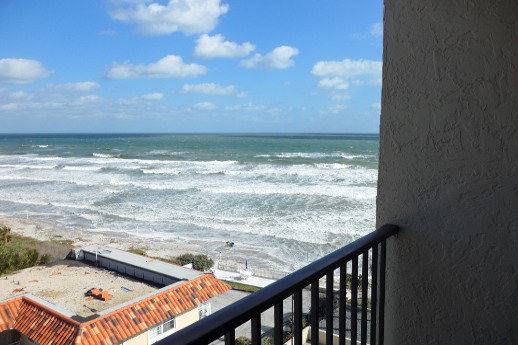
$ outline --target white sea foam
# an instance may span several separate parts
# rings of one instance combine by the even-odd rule
[[[92,153],[92,156],[98,158],[113,158],[120,157],[120,154],[114,154],[98,153]]]
[[[369,167],[376,161],[374,153],[359,154],[336,150],[329,152],[276,152],[265,154],[258,151],[245,158],[222,154],[214,159],[208,153],[205,160],[188,150],[149,150],[139,153],[127,152],[119,148],[112,148],[108,154],[94,148],[79,155],[62,152],[53,156],[43,155],[49,151],[34,147],[29,154],[0,155],[0,213],[30,211],[47,219],[57,219],[73,227],[85,223],[91,229],[102,231],[132,232],[140,224],[140,236],[155,237],[160,240],[178,238],[193,239],[215,244],[208,247],[216,248],[222,240],[232,239],[239,242],[239,246],[266,252],[288,262],[301,259],[301,252],[309,252],[316,256],[356,238],[373,227],[376,190],[377,170]]]

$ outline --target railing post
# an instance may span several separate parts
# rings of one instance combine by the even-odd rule
[[[282,345],[283,341],[283,305],[282,301],[280,302],[275,304],[274,309],[274,344],[277,345]]]
[[[225,345],[235,345],[235,329],[233,329],[226,334],[225,335]]]
[[[319,335],[319,317],[318,313],[319,313],[319,279],[312,283],[311,288],[311,310],[310,314],[311,336],[311,345],[318,345],[319,341],[318,337]]]
[[[252,345],[261,345],[261,314],[259,314],[251,319],[251,337]]]
[[[293,319],[293,327],[294,345],[303,345],[302,338],[302,290],[300,290],[295,293],[293,297],[294,309],[294,315],[292,315]]]
[[[378,291],[378,243],[372,249],[372,273],[371,271],[372,276],[371,289],[371,314],[370,345],[376,345],[377,328],[377,307],[378,299],[377,301]]]
[[[386,259],[386,242],[384,239],[381,243],[380,267],[380,290],[379,313],[379,332],[378,341],[379,345],[384,345],[384,321],[385,299],[385,281]]]
[[[326,275],[326,344],[333,344],[333,330],[334,316],[333,318],[334,310],[333,311],[334,304],[334,272],[332,271]]]
[[[346,321],[347,301],[347,262],[340,267],[340,280],[339,303],[339,345],[345,345],[346,335],[346,325],[347,319]]]
[[[369,252],[365,251],[362,256],[362,298],[361,321],[361,345],[367,345],[367,326],[368,296],[368,285],[369,281],[368,276]]]
[[[352,261],[352,266],[351,299],[351,344],[356,344],[357,340],[357,314],[358,310],[357,306],[358,298],[358,257],[354,257]]]

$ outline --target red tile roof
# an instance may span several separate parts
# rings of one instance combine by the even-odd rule
[[[148,297],[87,322],[80,323],[32,300],[25,296],[6,301],[0,304],[0,332],[10,329],[15,329],[43,345],[66,345],[70,344],[83,345],[110,345],[119,343],[150,328],[196,307],[200,304],[230,289],[228,285],[218,280],[211,275],[204,275],[197,278]]]
[[[22,302],[22,298],[17,298],[15,299],[9,300],[1,304],[0,305],[0,332],[13,328],[16,317],[18,314],[19,309]]]
[[[64,344],[62,345],[74,344],[75,337],[79,323],[67,317],[55,312],[49,308],[38,303],[27,297],[22,297],[22,302],[13,328],[26,335],[31,339],[41,344]]]

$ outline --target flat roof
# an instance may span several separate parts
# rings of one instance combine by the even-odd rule
[[[84,262],[71,260],[62,260],[42,266],[36,266],[8,274],[0,278],[0,301],[22,294],[28,293],[37,296],[42,303],[63,314],[71,317],[75,315],[85,318],[93,317],[100,314],[104,311],[143,297],[157,291],[157,287],[140,280],[115,273],[102,268],[97,268]],[[111,294],[113,298],[107,301],[102,301],[98,299],[91,299],[84,295],[90,288],[101,288]]]
[[[195,270],[163,262],[157,259],[154,259],[129,252],[101,245],[91,245],[77,249],[94,254],[105,258],[123,263],[161,274],[180,280],[191,280],[204,275],[203,273]]]

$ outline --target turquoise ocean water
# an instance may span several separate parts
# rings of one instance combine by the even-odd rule
[[[166,135],[0,135],[0,216],[25,218],[28,211],[31,219],[53,223],[79,233],[90,231],[112,231],[164,241],[201,244],[208,255],[215,257],[228,240],[235,243],[234,252],[242,251],[250,262],[256,261],[275,270],[289,271],[344,245],[374,229],[378,155],[378,135],[321,134],[287,135],[196,135],[192,134]]]

